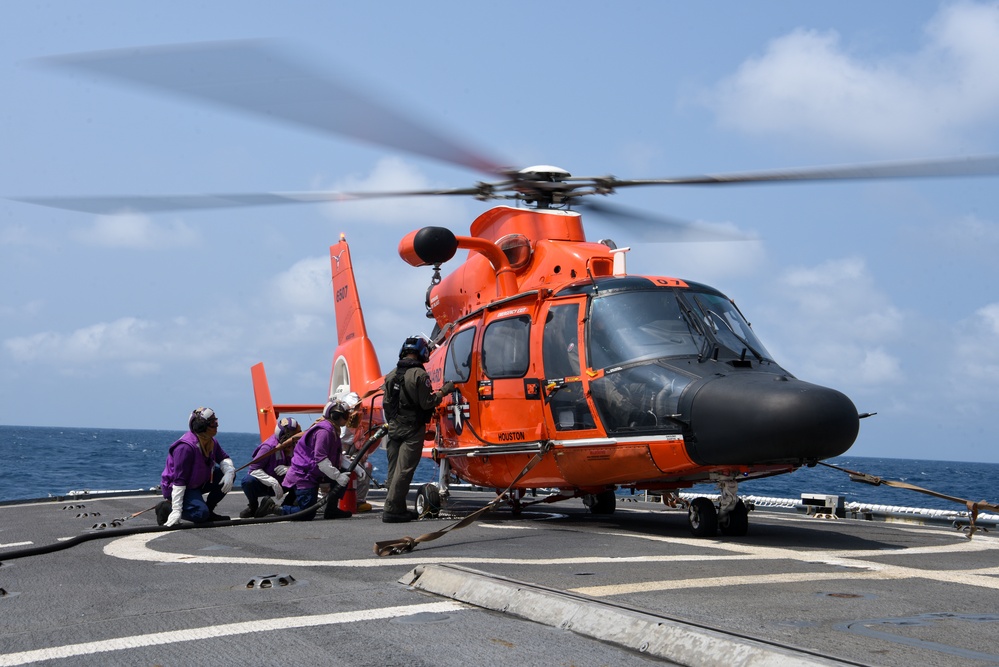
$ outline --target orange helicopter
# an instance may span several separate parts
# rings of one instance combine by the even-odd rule
[[[861,415],[845,394],[795,378],[766,349],[734,302],[713,287],[673,276],[632,275],[627,272],[627,248],[586,240],[579,208],[624,218],[622,211],[593,200],[625,187],[999,174],[999,156],[653,179],[573,176],[561,168],[544,165],[515,171],[363,96],[335,80],[318,76],[257,41],[103,52],[50,59],[49,64],[79,68],[332,133],[342,134],[477,170],[502,179],[459,189],[369,193],[331,192],[21,199],[43,205],[102,213],[128,208],[151,211],[412,196],[464,196],[515,201],[482,212],[462,237],[443,227],[424,227],[403,237],[397,252],[410,265],[434,270],[426,298],[427,315],[435,321],[427,370],[436,388],[451,380],[456,389],[441,402],[428,428],[424,451],[440,465],[439,482],[419,489],[417,510],[439,510],[455,478],[483,487],[509,490],[508,501],[517,512],[527,491],[547,488],[583,500],[594,514],[613,513],[618,489],[647,490],[666,495],[705,482],[719,485],[719,501],[700,496],[687,503],[690,529],[697,536],[746,534],[749,508],[738,497],[739,482],[788,472],[846,452],[857,438]],[[383,370],[367,333],[347,242],[343,235],[330,251],[338,342],[333,359],[329,396],[355,392],[362,397],[363,430],[382,424],[381,393]],[[261,436],[270,435],[280,414],[321,411],[322,404],[274,404],[262,363],[251,370]],[[447,276],[440,272],[461,250],[468,254]],[[271,77],[239,76],[265,70]]]
[[[845,452],[858,435],[860,415],[843,393],[797,380],[773,360],[733,302],[712,287],[671,277],[628,275],[625,263],[627,249],[586,241],[579,213],[559,209],[498,206],[477,217],[468,236],[457,236],[442,227],[425,227],[404,237],[398,253],[408,264],[435,268],[426,303],[435,324],[427,370],[436,387],[450,380],[457,388],[442,401],[428,429],[425,452],[441,466],[440,482],[419,488],[416,510],[436,512],[446,498],[452,476],[481,487],[513,490],[508,500],[516,512],[526,490],[557,489],[562,495],[581,496],[594,514],[613,513],[617,488],[670,492],[704,482],[717,482],[722,492],[719,505],[700,497],[689,504],[690,527],[695,535],[743,535],[748,528],[748,509],[737,496],[737,482],[787,472]],[[365,328],[346,239],[330,248],[338,338],[329,395],[353,391],[364,396],[365,431],[381,423],[382,370]],[[272,433],[277,415],[287,412],[316,412],[321,406],[273,405],[262,363],[252,369],[261,434]],[[568,174],[550,167],[535,167],[521,173],[553,183]],[[460,250],[468,250],[467,260],[443,279],[439,269]],[[524,476],[518,475],[539,453],[542,459]]]

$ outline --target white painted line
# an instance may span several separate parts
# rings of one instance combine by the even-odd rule
[[[840,571],[773,575],[723,576],[700,579],[675,579],[576,589],[572,591],[596,597],[619,595],[636,592],[745,585],[778,584],[793,581],[826,580],[879,580],[920,579],[994,590],[999,589],[999,579],[994,576],[999,569],[989,565],[985,568],[935,570],[884,563],[874,559],[897,559],[928,554],[965,553],[999,550],[999,539],[970,540],[963,538],[948,544],[897,549],[835,550],[814,550],[759,546],[745,543],[699,538],[683,538],[599,531],[599,535],[660,542],[665,545],[697,547],[697,553],[644,556],[584,556],[557,558],[530,558],[419,556],[404,558],[370,558],[350,560],[312,560],[241,557],[162,552],[149,548],[152,539],[165,538],[169,533],[133,535],[113,541],[103,548],[107,555],[129,560],[169,563],[198,564],[251,564],[278,567],[331,567],[348,568],[411,567],[430,564],[492,564],[551,566],[608,563],[673,563],[709,560],[719,563],[744,560],[782,560],[801,563],[811,566],[838,567]]]
[[[20,546],[31,545],[34,543],[31,541],[25,541],[21,542],[3,544],[0,544],[0,548],[16,547]]]
[[[821,580],[851,580],[905,578],[884,576],[880,573],[870,572],[808,572],[804,573],[784,573],[760,575],[745,575],[691,579],[681,579],[641,582],[626,584],[569,588],[569,592],[595,597],[599,597],[659,591],[699,588],[713,588],[749,585],[787,584],[793,582],[811,582]]]
[[[355,568],[368,568],[406,566],[412,567],[421,564],[468,563],[489,563],[535,565],[560,565],[604,563],[684,562],[705,560],[703,554],[645,556],[586,556],[559,558],[517,558],[487,557],[421,556],[406,558],[370,558],[350,560],[309,560],[290,558],[271,558],[228,556],[209,556],[197,554],[163,552],[150,549],[147,543],[171,534],[165,532],[127,536],[111,542],[104,547],[104,553],[109,556],[130,560],[177,564],[248,564],[280,566]],[[731,556],[719,556],[719,560],[745,560],[759,558],[754,554],[738,554]]]
[[[407,616],[422,613],[444,613],[468,609],[463,604],[450,601],[308,616],[278,618],[139,635],[5,654],[0,654],[0,667],[31,664],[36,662],[183,642],[198,641],[221,637],[268,631],[341,624]]]

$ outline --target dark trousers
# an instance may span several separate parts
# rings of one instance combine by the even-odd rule
[[[220,468],[216,467],[213,472],[212,480],[199,489],[187,489],[184,496],[182,518],[195,523],[200,523],[208,521],[215,507],[227,495],[221,491],[221,483],[223,474]],[[207,492],[207,498],[202,497]]]
[[[386,481],[387,493],[383,510],[387,514],[405,514],[407,510],[407,496],[409,488],[422,455],[424,430],[420,428],[418,432],[401,440],[390,439],[385,447],[388,461],[388,476]]]
[[[272,487],[247,474],[243,479],[241,483],[242,490],[248,501],[248,506],[254,514],[257,511],[259,498],[265,496],[273,497],[275,495]]]
[[[289,498],[293,498],[293,500],[285,500],[286,504],[282,506],[282,514],[287,515],[294,514],[315,505],[318,499],[318,487],[302,489],[298,488],[294,489],[294,494],[289,494]],[[312,520],[316,515],[316,510],[314,510],[295,519],[295,520],[308,521]]]

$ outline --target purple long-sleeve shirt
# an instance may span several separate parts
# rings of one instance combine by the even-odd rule
[[[171,499],[173,486],[182,486],[192,489],[200,488],[211,481],[214,467],[229,457],[214,437],[213,446],[209,456],[205,456],[201,449],[197,436],[193,432],[188,432],[170,446],[166,462],[161,479],[161,487],[164,498]]]
[[[287,450],[281,450],[256,463],[251,463],[248,468],[248,474],[256,470],[261,470],[271,477],[280,478],[274,469],[279,465],[289,465],[290,456]],[[262,442],[254,451],[251,458],[251,461],[267,454],[273,450],[279,445],[278,436],[274,435]]]
[[[294,487],[300,489],[313,488],[329,480],[318,467],[319,462],[328,458],[337,469],[341,461],[342,449],[338,430],[330,421],[322,420],[308,429],[296,444],[289,469],[282,484],[286,487]]]

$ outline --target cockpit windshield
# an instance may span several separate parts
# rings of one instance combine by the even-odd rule
[[[634,361],[676,356],[697,355],[703,337],[689,322],[681,308],[674,289],[658,289],[657,290],[627,291],[594,297],[591,302],[588,329],[588,365],[592,368],[604,368]]]
[[[725,297],[712,291],[699,291],[692,289],[659,288],[647,290],[631,290],[594,296],[591,301],[587,334],[587,365],[592,368],[605,368],[637,361],[686,356],[704,358],[718,354],[728,357],[745,355],[759,360],[771,358],[734,304]]]
[[[693,308],[698,314],[709,335],[715,339],[717,343],[740,357],[744,355],[755,357],[758,361],[772,360],[772,358],[735,305],[731,300],[719,294],[706,292],[691,291],[684,293],[684,298],[693,303]]]

